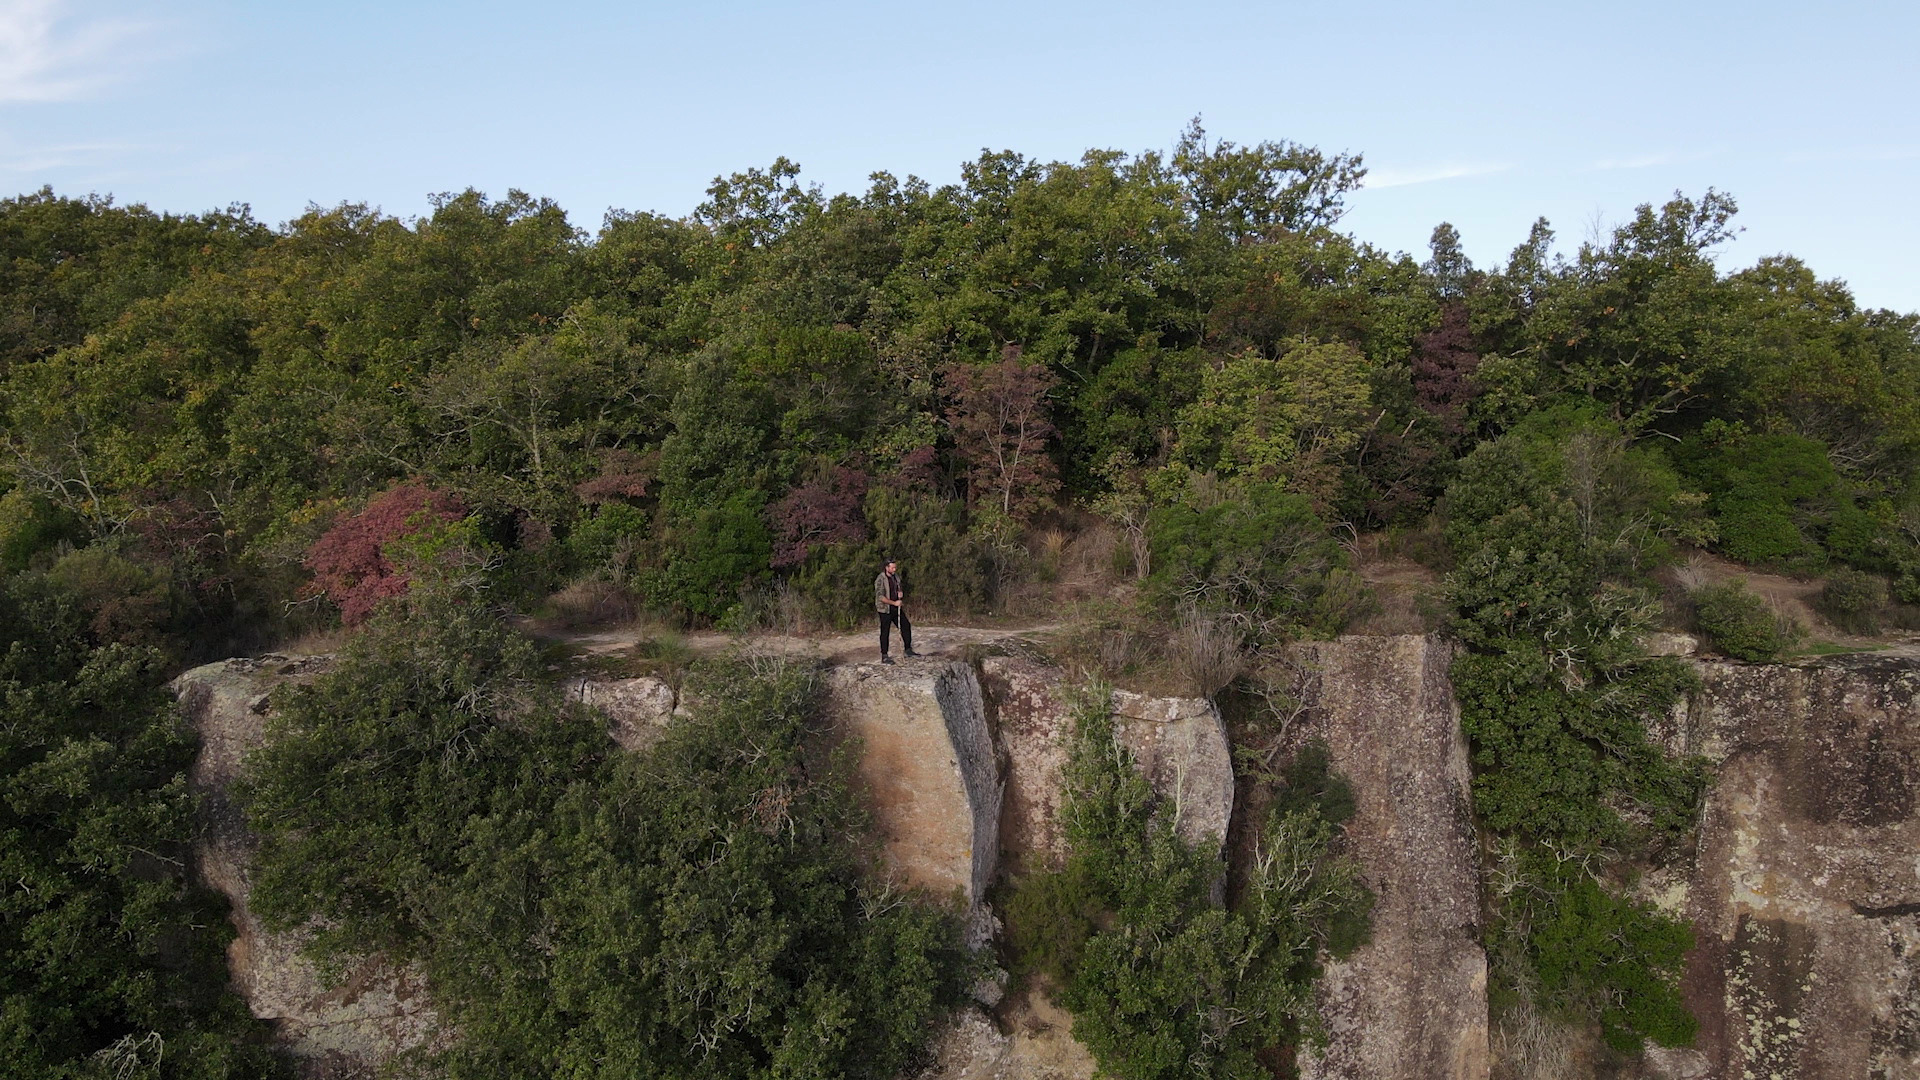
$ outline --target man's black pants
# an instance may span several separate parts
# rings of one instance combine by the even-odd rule
[[[911,654],[913,648],[911,638],[912,632],[911,623],[903,609],[896,608],[884,613],[879,613],[879,637],[881,658],[886,658],[889,653],[891,628],[897,623],[904,649]]]

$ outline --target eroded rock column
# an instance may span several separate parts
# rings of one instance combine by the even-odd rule
[[[1376,897],[1370,942],[1345,961],[1331,961],[1317,989],[1318,1005],[1331,1042],[1322,1050],[1300,1052],[1300,1075],[1311,1080],[1483,1080],[1489,1073],[1486,959],[1480,943],[1477,851],[1470,811],[1469,758],[1447,674],[1452,655],[1448,645],[1431,636],[1346,637],[1298,647],[1308,705],[1291,738],[1324,737],[1335,769],[1352,781],[1357,813],[1345,828],[1345,844]]]
[[[962,662],[907,662],[897,665],[860,664],[830,669],[826,676],[828,707],[840,732],[861,741],[858,770],[880,839],[886,867],[898,880],[939,897],[957,896],[967,908],[982,900],[996,870],[1002,794],[1001,778],[983,708],[981,689],[972,667]]]

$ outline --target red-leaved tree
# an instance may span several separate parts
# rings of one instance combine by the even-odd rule
[[[951,483],[942,465],[938,450],[933,445],[924,445],[904,453],[894,469],[881,478],[892,489],[947,496],[951,494]]]
[[[303,562],[314,573],[313,590],[330,598],[340,610],[343,623],[354,626],[369,617],[383,600],[406,593],[410,579],[386,557],[385,550],[392,542],[440,523],[458,521],[466,516],[467,508],[454,495],[434,490],[419,480],[401,483],[374,498],[361,512],[342,518],[310,547]]]
[[[575,490],[583,502],[592,505],[645,498],[655,481],[659,456],[657,452],[644,454],[621,448],[613,448],[600,452],[600,469],[594,476],[576,486]]]
[[[1047,398],[1055,379],[1043,365],[1024,361],[1017,346],[1007,346],[998,362],[986,365],[951,364],[943,372],[951,401],[945,416],[967,470],[970,502],[989,501],[1008,516],[1023,517],[1044,507],[1059,485],[1056,466],[1045,450],[1054,430],[1048,416]]]
[[[788,494],[768,508],[768,520],[775,538],[771,564],[778,569],[803,563],[813,548],[820,545],[842,542],[858,543],[867,539],[870,533],[860,510],[871,480],[865,473],[841,465],[792,489]]]
[[[1443,305],[1439,326],[1416,337],[1411,362],[1413,383],[1419,405],[1439,421],[1444,431],[1452,437],[1463,433],[1466,410],[1481,390],[1474,377],[1481,359],[1475,345],[1465,303],[1454,301]]]

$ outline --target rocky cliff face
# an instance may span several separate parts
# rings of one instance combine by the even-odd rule
[[[1294,745],[1316,735],[1327,739],[1337,769],[1351,778],[1358,803],[1344,841],[1376,895],[1372,941],[1347,960],[1329,965],[1318,1003],[1330,1040],[1325,1049],[1302,1051],[1297,1064],[1301,1077],[1349,1080],[1485,1080],[1489,1068],[1485,956],[1479,944],[1476,848],[1469,803],[1467,754],[1446,674],[1452,651],[1433,638],[1349,638],[1301,647],[1302,713],[1289,735]],[[1064,673],[1021,658],[988,658],[981,667],[1008,766],[1008,794],[1001,840],[1010,864],[1025,869],[1056,864],[1063,852],[1058,813],[1070,721]],[[1119,691],[1114,699],[1118,731],[1159,793],[1177,804],[1179,832],[1191,842],[1219,844],[1227,834],[1236,795],[1230,748],[1219,712],[1203,699],[1147,698]],[[1094,1075],[1094,1063],[1065,1036],[1066,1017],[1049,1015],[1043,1001],[1034,1009],[1021,1002],[1017,1021],[1003,1031],[977,1016],[964,1018],[941,1047],[942,1063],[929,1080],[1041,1077],[1086,1080]]]
[[[1920,659],[1871,653],[1785,667],[1702,661],[1700,691],[1662,734],[1673,750],[1703,755],[1715,764],[1715,780],[1707,797],[1692,862],[1648,882],[1649,893],[1692,920],[1699,941],[1687,964],[1683,987],[1702,1028],[1695,1050],[1658,1054],[1652,1074],[1677,1077],[1891,1080],[1920,1077]]]
[[[1696,1049],[1652,1053],[1629,1073],[1647,1078],[1920,1078],[1920,658],[1882,653],[1785,667],[1700,661],[1701,690],[1656,733],[1676,752],[1703,754],[1717,765],[1692,858],[1645,881],[1645,893],[1694,921],[1700,942],[1689,960],[1684,987],[1703,1028]],[[1300,646],[1303,708],[1288,738],[1324,737],[1358,799],[1344,842],[1376,896],[1371,943],[1329,967],[1318,994],[1329,1045],[1300,1054],[1299,1075],[1314,1079],[1489,1077],[1485,958],[1480,949],[1477,853],[1468,797],[1468,760],[1447,678],[1451,648],[1433,637],[1347,638]],[[1027,659],[996,656],[974,666],[946,661],[837,667],[826,672],[828,705],[841,733],[861,740],[860,769],[890,871],[909,883],[975,908],[996,875],[1054,865],[1063,852],[1059,815],[1071,689],[1063,673]],[[266,657],[205,666],[175,684],[204,741],[192,778],[209,814],[199,854],[202,875],[231,899],[240,933],[229,958],[236,986],[318,1076],[355,1076],[436,1036],[437,1021],[417,974],[372,960],[331,988],[297,956],[298,935],[268,933],[247,910],[249,839],[225,792],[245,752],[262,738],[271,688],[324,670],[325,660]],[[1120,731],[1157,790],[1177,804],[1180,832],[1195,842],[1227,836],[1235,792],[1225,728],[1209,702],[1114,695]],[[1071,1021],[1036,997],[989,1014],[968,1012],[942,1041],[933,1078],[1092,1077],[1092,1062],[1067,1033]],[[671,686],[648,680],[581,681],[570,692],[608,713],[611,737],[630,750],[647,747],[682,706]]]
[[[838,731],[860,741],[858,772],[881,839],[887,870],[905,883],[939,897],[957,896],[968,907],[982,900],[996,870],[1002,790],[999,766],[988,731],[979,681],[970,665],[956,661],[906,661],[899,665],[860,664],[830,669],[826,681],[827,706]]]
[[[1060,815],[1072,723],[1069,681],[1062,670],[1017,656],[987,657],[981,665],[987,707],[993,716],[995,736],[1006,763],[1007,798],[998,841],[1014,873],[1057,866],[1066,853]],[[1115,690],[1111,698],[1118,735],[1152,785],[1174,804],[1176,832],[1189,843],[1220,849],[1228,832],[1234,800],[1233,757],[1220,711],[1208,699],[1151,697]]]

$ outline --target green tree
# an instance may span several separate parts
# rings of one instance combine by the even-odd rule
[[[1899,483],[1899,475],[1909,468],[1920,445],[1920,341],[1913,318],[1859,311],[1843,283],[1818,280],[1810,269],[1792,257],[1770,257],[1728,278],[1753,329],[1753,340],[1730,387],[1731,405],[1766,429],[1782,429],[1825,446],[1829,458],[1847,477],[1882,487]]]
[[[464,461],[443,446],[435,458],[477,502],[512,509],[553,525],[573,516],[571,492],[596,452],[639,419],[645,380],[638,360],[627,345],[625,328],[616,320],[598,315],[590,303],[570,310],[553,332],[478,347],[440,365],[415,391],[416,400],[434,417],[433,433],[437,440],[465,443]]]
[[[1178,414],[1179,439],[1174,459],[1200,470],[1282,484],[1307,496],[1323,509],[1333,501],[1346,454],[1359,442],[1369,418],[1369,365],[1364,355],[1349,345],[1300,341],[1275,358],[1250,351],[1223,360],[1203,374],[1198,399]]]
[[[105,330],[136,301],[157,298],[188,282],[195,274],[241,266],[272,238],[269,228],[253,220],[244,205],[190,217],[155,213],[142,205],[116,206],[110,197],[67,198],[46,189],[0,201],[0,374],[80,343],[90,334]]]
[[[1694,1029],[1678,995],[1678,958],[1692,940],[1683,923],[1618,894],[1622,860],[1668,858],[1693,823],[1706,778],[1702,762],[1671,758],[1647,736],[1651,719],[1664,715],[1689,688],[1693,677],[1678,660],[1645,657],[1639,643],[1658,605],[1641,582],[1665,555],[1668,538],[1697,532],[1698,499],[1687,495],[1657,451],[1630,447],[1615,426],[1572,411],[1537,416],[1468,456],[1447,494],[1448,538],[1458,562],[1447,583],[1469,651],[1454,661],[1451,674],[1473,756],[1475,815],[1511,852],[1489,935],[1495,1003],[1529,1005],[1576,1022],[1597,1024],[1610,1045],[1628,1048],[1645,1036],[1670,1046],[1690,1042]],[[1588,924],[1609,927],[1597,937],[1586,933]]]
[[[227,984],[224,947],[230,934],[221,900],[194,883],[188,864],[195,827],[187,776],[197,742],[164,687],[161,656],[153,650],[91,641],[80,606],[51,579],[31,575],[0,580],[0,860],[8,877],[0,899],[0,1043],[11,1075],[34,1078],[136,1076],[204,1079],[279,1076],[265,1025],[253,1020]]]
[[[1733,237],[1734,199],[1711,189],[1697,201],[1679,194],[1657,209],[1646,203],[1604,243],[1584,244],[1573,261],[1550,261],[1551,230],[1540,221],[1526,244],[1517,249],[1504,272],[1494,277],[1478,323],[1496,343],[1493,352],[1530,359],[1554,389],[1595,404],[1634,436],[1684,410],[1699,410],[1722,391],[1722,384],[1748,346],[1748,326],[1739,314],[1735,295],[1716,270],[1710,252]]]
[[[1360,155],[1326,155],[1315,148],[1289,142],[1264,141],[1246,148],[1224,140],[1210,142],[1198,116],[1189,123],[1176,144],[1172,164],[1184,181],[1192,212],[1203,227],[1217,229],[1233,242],[1256,238],[1272,230],[1303,231],[1331,226],[1344,214],[1344,197],[1360,187],[1366,173]]]

